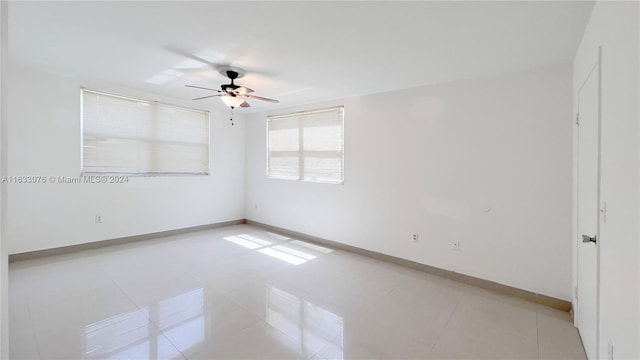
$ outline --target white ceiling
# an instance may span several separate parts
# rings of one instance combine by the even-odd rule
[[[237,83],[256,89],[256,94],[281,100],[278,105],[251,100],[252,107],[241,111],[266,110],[343,97],[393,90],[571,62],[591,12],[593,2],[569,1],[435,2],[144,2],[11,2],[9,8],[9,56],[11,61],[71,76],[104,81],[182,99],[206,95],[205,91],[185,88],[185,84],[217,88],[226,80],[198,57],[214,64],[229,64],[247,69],[249,73]],[[204,100],[221,103],[217,98]]]

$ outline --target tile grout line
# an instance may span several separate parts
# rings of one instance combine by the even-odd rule
[[[538,308],[536,305],[536,313],[535,311],[536,319],[536,333],[537,349],[538,359],[540,359],[540,346],[539,335],[539,331],[538,312]]]
[[[29,316],[32,329],[33,330],[34,338],[38,352],[39,359],[43,359],[41,350],[41,346],[38,334],[44,333],[56,329],[65,325],[52,325],[45,329],[38,332],[35,330],[35,326],[33,320],[32,312],[31,307],[31,302],[27,297],[27,308],[29,312]],[[96,268],[107,276],[114,284],[118,289],[122,291],[106,272],[104,272],[102,268],[97,264]],[[84,320],[84,314],[82,318]]]
[[[315,356],[319,356],[323,358],[321,359],[325,359],[327,358],[321,355],[320,356],[320,352],[326,347],[330,345],[342,335],[339,334],[337,335],[322,346],[315,352],[310,356],[307,357],[307,359],[312,359],[317,357]]]
[[[241,309],[259,318],[258,321],[252,324],[248,325],[241,330],[245,331],[247,329],[260,323],[277,331],[293,342],[303,347],[302,351],[306,351],[304,348],[305,344],[296,340],[288,334],[276,328],[269,324],[266,317],[263,319],[257,314],[256,314],[243,304],[228,296],[231,293],[251,284],[262,282],[269,282],[269,279],[282,273],[292,268],[289,267],[271,271],[262,278],[250,282],[238,288],[229,290],[218,295],[237,305]],[[341,334],[337,334],[314,352],[307,354],[307,359],[311,359],[318,355],[326,347],[330,345],[341,336]],[[309,295],[305,291],[294,285],[288,284],[289,287],[297,290],[304,294]],[[282,241],[283,244],[291,241],[291,239]],[[332,306],[337,306],[335,303],[329,302]]]
[[[393,288],[386,293],[386,296],[390,296],[401,284],[399,281]]]
[[[173,346],[176,350],[184,359],[188,360],[188,358],[165,334],[159,326],[160,325],[154,323],[149,316],[149,314],[144,312],[140,307],[122,287],[117,283],[103,267],[102,264],[98,264],[97,268],[98,267],[112,282],[126,297],[135,307],[139,311],[144,314],[148,321],[146,326],[149,327],[150,325],[157,326],[158,332],[165,338],[167,342]]]
[[[35,327],[33,323],[33,317],[31,311],[31,305],[29,300],[27,297],[26,301],[27,305],[27,309],[29,313],[29,322],[31,326],[31,328],[36,345],[39,359],[42,359],[40,345],[37,334],[36,335]]]
[[[441,338],[449,325],[450,322],[454,314],[457,310],[457,308],[464,295],[461,295],[461,296],[456,303],[453,310],[452,310],[450,315],[442,329],[431,347],[431,350],[435,350],[436,347]]]

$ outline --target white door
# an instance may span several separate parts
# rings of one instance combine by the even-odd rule
[[[598,287],[599,267],[598,263],[599,231],[599,181],[600,171],[599,167],[600,133],[599,107],[600,102],[600,72],[598,60],[578,91],[578,207],[577,271],[577,324],[585,349],[588,359],[597,359],[598,327]]]

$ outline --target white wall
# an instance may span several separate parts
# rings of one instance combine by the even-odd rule
[[[9,316],[8,273],[8,256],[6,230],[6,204],[7,186],[4,184],[0,184],[0,359],[7,359],[9,355],[9,329],[8,322]],[[6,129],[7,121],[7,95],[6,87],[7,81],[6,72],[7,48],[7,40],[8,36],[7,32],[8,6],[7,1],[0,3],[0,175],[6,174],[7,162],[7,133]]]
[[[211,176],[139,177],[131,177],[129,184],[10,184],[8,191],[8,213],[7,234],[9,241],[9,253],[17,253],[214,223],[244,218],[244,121],[237,121],[235,126],[229,125],[229,112],[210,109],[212,113],[211,134]],[[191,107],[203,105],[192,102],[165,98],[86,79],[76,79],[31,69],[10,63],[9,67],[8,120],[9,143],[8,148],[8,175],[76,176],[80,175],[80,86]],[[95,214],[102,214],[103,224],[95,224]]]
[[[606,222],[600,222],[600,325],[599,358],[607,358],[608,342],[614,343],[614,359],[640,359],[640,288],[639,255],[640,231],[639,190],[640,180],[639,174],[640,148],[639,69],[640,63],[639,50],[639,2],[597,2],[574,61],[574,113],[576,89],[597,57],[598,46],[602,46],[602,73],[601,134],[602,140],[601,167],[601,201],[606,202],[607,213]]]
[[[561,65],[547,68],[380,94],[344,99],[303,107],[307,109],[337,105],[345,105],[345,185],[334,185],[266,179],[265,147],[266,137],[265,114],[254,114],[247,117],[246,154],[246,218],[256,221],[474,276],[563,299],[571,299],[571,103],[571,65]],[[450,241],[460,240],[460,251],[450,251]],[[420,243],[413,243],[410,236],[415,232],[419,233]]]

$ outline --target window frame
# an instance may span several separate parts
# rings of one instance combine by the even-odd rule
[[[80,87],[80,175],[97,176],[122,175],[136,177],[175,177],[190,176],[211,176],[211,112],[208,110],[197,109],[179,105],[172,104],[160,101],[136,98],[131,96],[111,93],[110,92],[100,91],[85,87]],[[150,172],[144,171],[133,172],[119,171],[91,171],[85,170],[84,157],[84,146],[85,140],[84,135],[84,97],[85,91],[92,92],[100,95],[104,95],[122,99],[151,105],[155,104],[185,110],[206,113],[207,151],[207,170],[203,172],[180,172],[176,171],[160,172]]]
[[[344,120],[345,116],[345,106],[343,105],[294,112],[267,116],[266,121],[266,175],[268,179],[282,180],[315,183],[339,185],[344,185],[345,179],[345,147],[344,143],[345,139],[345,124]],[[274,119],[284,118],[332,111],[339,110],[341,111],[341,150],[340,159],[342,167],[341,178],[339,181],[318,180],[306,179],[304,177],[304,169],[302,165],[304,164],[304,156],[301,154],[299,160],[298,175],[297,179],[270,175],[270,157],[269,144],[270,146],[269,135],[270,121]],[[301,150],[300,148],[297,150],[300,155]]]

